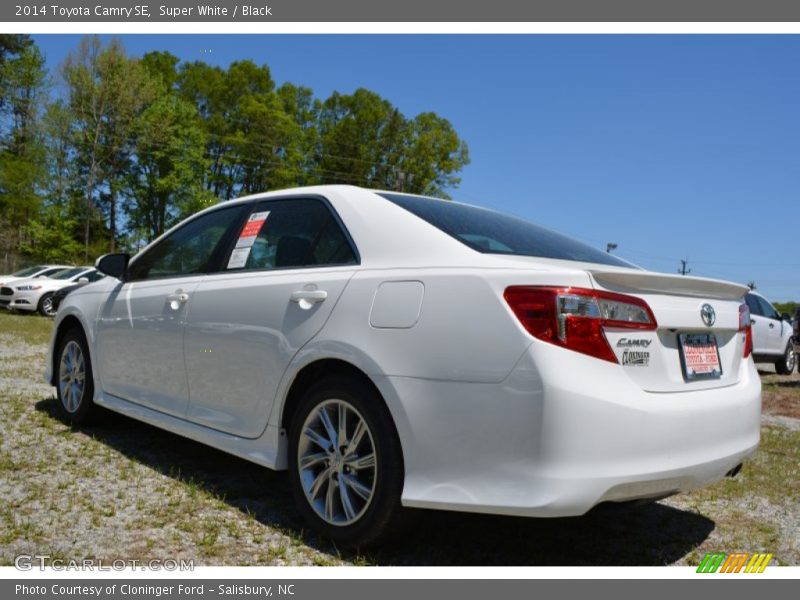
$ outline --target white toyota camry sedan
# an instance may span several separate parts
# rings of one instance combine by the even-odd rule
[[[83,423],[99,405],[274,469],[287,469],[300,513],[318,530],[342,544],[371,544],[402,527],[409,506],[539,517],[581,515],[600,502],[656,499],[711,483],[737,471],[758,446],[761,388],[751,354],[750,314],[742,299],[748,288],[729,282],[649,272],[553,231],[487,209],[424,197],[343,186],[321,186],[261,194],[219,204],[183,221],[132,258],[119,253],[99,258],[97,268],[110,276],[67,295],[56,317],[46,380],[56,387],[61,408],[70,422]]]

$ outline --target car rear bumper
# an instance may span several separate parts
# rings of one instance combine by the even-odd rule
[[[752,361],[742,361],[738,383],[721,388],[670,393],[646,393],[623,372],[624,367],[537,342],[522,357],[508,378],[500,384],[461,383],[390,377],[377,381],[396,420],[404,452],[406,479],[402,500],[408,506],[516,515],[557,517],[583,514],[600,502],[657,497],[700,487],[717,481],[756,450],[759,440],[761,397],[760,381]]]

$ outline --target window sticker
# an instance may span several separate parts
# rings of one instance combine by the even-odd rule
[[[232,251],[227,267],[229,269],[235,269],[244,267],[246,263],[250,253],[251,247],[247,247],[245,248],[237,248]]]
[[[234,269],[244,267],[249,256],[251,248],[254,244],[256,239],[269,215],[271,211],[263,211],[251,214],[241,231],[233,251],[228,262],[227,269]]]

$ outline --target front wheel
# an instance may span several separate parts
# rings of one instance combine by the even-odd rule
[[[371,546],[397,532],[407,521],[408,515],[400,503],[404,474],[401,447],[391,417],[377,392],[365,382],[336,377],[318,382],[306,393],[293,417],[289,432],[289,474],[292,491],[300,513],[314,528],[337,543],[347,546]]]
[[[797,361],[797,357],[794,351],[794,347],[791,341],[789,342],[782,357],[775,362],[775,368],[777,373],[781,375],[790,375],[794,369]]]
[[[43,316],[53,316],[56,314],[57,310],[55,306],[52,293],[48,293],[43,295],[38,304],[37,309],[39,313]]]
[[[59,360],[56,364],[57,382],[57,396],[62,414],[71,425],[81,425],[87,423],[94,415],[97,409],[93,401],[93,383],[91,362],[83,333],[78,327],[68,331],[61,340],[57,356]]]

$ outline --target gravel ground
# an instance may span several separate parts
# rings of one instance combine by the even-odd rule
[[[38,317],[0,314],[0,396],[5,404],[0,427],[0,564],[11,564],[17,554],[45,554],[64,559],[193,559],[197,565],[328,565],[351,564],[416,565],[693,565],[708,551],[771,551],[781,564],[800,564],[800,376],[779,377],[764,370],[764,414],[761,449],[734,481],[729,479],[705,489],[639,507],[601,507],[581,518],[543,520],[421,511],[406,536],[389,546],[365,554],[341,551],[306,531],[292,505],[285,474],[273,472],[127,418],[110,414],[94,427],[74,431],[57,418],[53,389],[41,381],[51,321]]]

